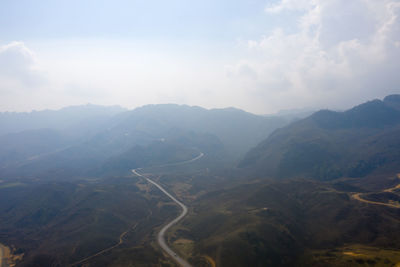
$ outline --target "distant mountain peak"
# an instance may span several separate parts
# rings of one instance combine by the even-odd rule
[[[318,126],[325,129],[334,129],[357,128],[377,128],[400,123],[400,112],[395,106],[397,97],[392,97],[385,101],[383,101],[376,99],[356,106],[344,112],[336,112],[328,110],[322,110],[317,112],[310,116],[310,119],[317,123]]]
[[[400,110],[400,94],[392,94],[394,95],[389,95],[385,97],[383,101],[385,102],[385,104],[389,106],[398,110]]]
[[[400,94],[391,94],[393,95],[389,95],[384,98],[384,102],[396,102],[400,103]]]
[[[359,177],[368,175],[375,171],[386,170],[398,170],[398,165],[400,161],[399,151],[400,145],[400,95],[390,95],[383,100],[372,100],[354,107],[344,112],[336,112],[328,110],[322,110],[315,113],[306,119],[298,121],[276,131],[272,135],[248,152],[239,166],[255,170],[259,175],[275,177],[306,177],[327,180],[334,179],[342,176]]]

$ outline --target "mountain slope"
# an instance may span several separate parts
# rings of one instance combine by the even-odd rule
[[[0,170],[0,175],[15,176],[21,175],[28,176],[47,175],[51,172],[53,177],[67,177],[83,175],[101,175],[100,171],[123,171],[122,167],[128,170],[136,166],[160,164],[175,161],[184,160],[183,155],[188,155],[188,159],[200,151],[213,156],[215,160],[230,161],[235,161],[250,148],[266,137],[275,129],[285,124],[286,120],[274,117],[268,118],[252,114],[232,108],[207,110],[203,108],[180,105],[167,104],[163,105],[149,105],[130,111],[117,114],[102,124],[96,132],[74,142],[68,147],[60,151],[38,157],[33,160],[20,164],[18,169]],[[139,159],[142,155],[146,159]]]
[[[142,132],[148,135],[168,130],[172,128],[176,128],[195,132],[211,134],[217,136],[222,142],[227,150],[236,154],[244,154],[250,147],[254,146],[269,135],[273,130],[286,124],[286,120],[278,117],[267,117],[255,115],[235,108],[215,109],[208,110],[200,107],[193,107],[184,105],[166,104],[160,105],[148,105],[129,112],[125,115],[125,119],[120,122],[115,128],[121,131],[130,132]]]
[[[327,180],[345,176],[360,177],[379,172],[396,172],[400,161],[400,99],[398,95],[387,96],[383,101],[375,100],[362,104],[344,112],[336,112],[324,110],[315,113],[309,117],[276,131],[256,147],[249,151],[240,164],[241,167],[249,168],[259,175],[284,178],[297,177],[310,177],[322,180]]]
[[[88,104],[87,105],[66,107],[59,110],[52,110],[34,111],[27,113],[5,112],[0,113],[0,136],[6,134],[13,133],[17,133],[22,131],[47,128],[49,129],[62,130],[66,133],[76,135],[79,133],[84,133],[91,130],[93,132],[91,128],[95,128],[99,126],[107,120],[119,113],[126,111],[126,110],[118,106],[112,106],[108,107]]]
[[[352,199],[349,193],[333,189],[331,183],[302,179],[292,179],[283,181],[260,179],[247,184],[243,184],[203,195],[191,204],[193,211],[184,222],[178,233],[185,238],[192,240],[194,248],[192,254],[193,262],[204,262],[204,254],[215,260],[217,266],[372,266],[393,266],[396,261],[392,257],[385,260],[384,249],[398,250],[400,238],[398,226],[399,213],[397,209],[384,208],[374,205],[369,205]],[[359,245],[372,246],[374,253],[370,255],[377,265],[357,264],[358,257],[348,257],[343,260],[344,251],[355,251],[343,246]],[[325,249],[337,253],[329,255],[320,252]],[[309,253],[314,251],[320,253],[319,259]],[[335,260],[345,262],[345,265],[332,264]],[[305,261],[314,261],[313,265],[302,262]],[[172,233],[170,239],[175,240]],[[378,265],[384,261],[386,265]],[[198,264],[197,266],[209,266]]]
[[[32,160],[40,156],[57,150],[62,149],[71,144],[72,140],[57,131],[50,129],[37,129],[35,130],[26,130],[22,132],[13,134],[7,134],[3,136],[0,136],[0,167],[6,167],[15,166],[21,162]]]

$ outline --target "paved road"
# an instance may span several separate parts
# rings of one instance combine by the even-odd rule
[[[178,222],[184,217],[186,216],[188,210],[186,206],[181,202],[179,201],[169,193],[161,186],[152,180],[143,175],[139,173],[135,169],[131,171],[136,175],[142,177],[148,181],[150,183],[154,185],[165,194],[182,208],[182,211],[180,215],[176,218],[163,227],[157,236],[157,240],[162,249],[168,254],[179,264],[184,267],[191,267],[191,265],[186,261],[177,255],[166,243],[164,236],[166,231],[171,227]]]
[[[169,163],[157,166],[154,167],[161,167],[174,166],[186,164],[193,162],[203,157],[204,155],[205,154],[201,153],[199,155],[192,159],[184,161],[173,163]],[[140,167],[139,169],[141,169]]]
[[[141,174],[136,171],[142,169],[140,168],[137,169],[132,169],[132,173],[145,179],[150,183],[154,185],[161,191],[181,207],[182,211],[180,215],[176,218],[163,227],[160,231],[157,236],[157,240],[162,249],[176,261],[180,265],[184,267],[192,267],[189,263],[177,255],[167,244],[164,236],[166,231],[175,224],[185,217],[188,211],[187,207],[168,192],[161,186],[152,180]],[[162,165],[157,167],[172,166],[186,164],[194,161],[199,159],[205,155],[201,152],[200,155],[190,160],[176,163]]]

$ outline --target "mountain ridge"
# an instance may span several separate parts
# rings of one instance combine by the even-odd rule
[[[256,174],[272,177],[288,178],[293,177],[311,177],[322,180],[338,178],[344,176],[357,177],[369,175],[378,170],[394,168],[396,163],[400,163],[400,158],[396,150],[400,142],[395,136],[400,133],[400,101],[399,95],[390,95],[383,100],[374,100],[361,104],[343,112],[324,110],[319,111],[304,119],[293,123],[283,128],[274,131],[270,136],[248,152],[239,165],[240,167],[257,169]]]

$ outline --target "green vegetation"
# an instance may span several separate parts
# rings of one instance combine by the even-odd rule
[[[380,173],[393,174],[397,172],[400,161],[400,107],[400,101],[395,96],[389,96],[382,101],[376,100],[365,103],[344,112],[335,112],[326,110],[320,111],[305,119],[278,130],[249,152],[240,164],[240,167],[247,168],[253,175],[286,178],[300,177],[321,180],[331,180],[343,177],[363,177]]]
[[[395,250],[378,248],[359,245],[351,245],[347,246],[325,250],[315,250],[307,252],[303,259],[300,259],[297,263],[298,266],[336,266],[342,267],[349,266],[372,266],[381,267],[398,266],[400,263],[400,250]]]
[[[193,210],[187,219],[170,234],[172,245],[180,238],[194,241],[193,253],[189,258],[193,262],[201,261],[204,254],[213,258],[219,266],[308,266],[301,263],[312,261],[321,265],[326,261],[322,258],[317,258],[308,252],[320,249],[332,250],[349,243],[363,244],[378,250],[399,249],[400,234],[397,229],[399,216],[397,210],[389,208],[366,204],[352,199],[350,193],[336,190],[331,183],[314,182],[307,180],[290,180],[282,182],[260,180],[249,184],[241,184],[235,179],[235,186],[228,188],[222,188],[203,195],[191,203]],[[396,262],[398,255],[398,254],[388,254],[376,263],[383,264],[387,258],[390,262]],[[186,253],[183,246],[182,255]],[[336,261],[331,261],[333,267]]]
[[[197,107],[170,105],[152,105],[117,114],[109,110],[102,115],[98,123],[88,123],[87,127],[75,135],[59,126],[48,129],[25,128],[23,132],[0,136],[0,198],[0,241],[24,256],[18,266],[67,266],[74,263],[78,266],[177,266],[174,262],[163,254],[156,241],[157,232],[179,213],[179,208],[162,193],[143,179],[133,176],[130,169],[141,167],[140,171],[161,185],[189,207],[188,216],[165,235],[171,247],[195,266],[394,266],[400,262],[400,210],[396,206],[400,201],[399,177],[400,155],[400,96],[389,96],[383,101],[371,101],[345,112],[320,111],[307,118],[275,131],[266,139],[273,130],[284,125],[287,119],[257,116],[235,109],[207,110]],[[85,124],[90,116],[81,117],[74,113],[67,129],[77,129],[78,121]],[[205,154],[200,160],[186,164],[167,165],[193,158],[201,152]],[[237,168],[238,158],[259,141],[259,145],[248,152]]]
[[[143,192],[135,185],[140,182],[137,178],[129,177],[115,177],[92,182],[81,181],[73,182],[46,182],[38,184],[27,181],[25,187],[9,187],[1,189],[0,200],[0,214],[2,239],[16,247],[21,252],[25,253],[23,266],[36,266],[40,263],[45,265],[56,263],[60,266],[75,262],[116,244],[121,233],[128,231],[124,239],[124,243],[106,255],[115,255],[110,259],[99,258],[111,264],[114,260],[121,261],[118,255],[125,253],[129,247],[138,252],[139,258],[131,257],[130,262],[157,262],[162,259],[162,255],[154,259],[154,254],[160,253],[151,248],[152,233],[154,228],[160,225],[172,215],[177,212],[176,208],[156,204],[166,201],[157,191]],[[128,232],[136,224],[135,231]],[[93,262],[98,262],[96,257]],[[91,266],[100,266],[95,264]]]

